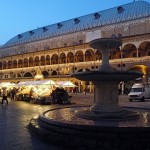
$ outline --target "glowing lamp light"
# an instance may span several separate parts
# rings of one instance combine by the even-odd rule
[[[36,72],[36,76],[35,74],[34,79],[39,80],[44,78],[44,77],[40,69],[39,68]]]
[[[39,74],[35,75],[34,79],[41,80],[39,79],[43,79],[43,75],[42,74]]]

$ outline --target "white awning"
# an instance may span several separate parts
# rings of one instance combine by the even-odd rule
[[[75,87],[77,86],[70,81],[63,81],[56,83],[59,85],[57,86],[64,87]]]
[[[26,82],[21,82],[21,83],[20,82],[18,83],[19,86],[29,86],[29,85],[56,85],[57,83],[52,80],[37,80],[37,81],[26,81]],[[20,84],[19,84],[20,83]]]

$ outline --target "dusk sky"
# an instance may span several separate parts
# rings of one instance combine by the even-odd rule
[[[96,0],[1,0],[0,7],[0,45],[4,44],[9,40],[15,36],[21,33],[41,27],[64,21],[78,17],[79,17],[92,13],[99,11],[100,11],[118,6],[129,3],[135,1],[133,0],[102,0],[104,1]],[[150,0],[146,0],[144,1],[150,2]]]

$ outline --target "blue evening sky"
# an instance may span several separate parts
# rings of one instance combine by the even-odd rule
[[[1,0],[0,7],[0,45],[5,44],[8,40],[17,35],[24,32],[48,25],[49,25],[74,18],[82,16],[99,11],[103,10],[122,5],[128,3],[135,1],[133,0]],[[150,0],[146,0],[144,1],[150,2]]]

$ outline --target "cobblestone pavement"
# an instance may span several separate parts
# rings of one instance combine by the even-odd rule
[[[0,150],[49,150],[47,149],[54,150],[63,150],[63,148],[45,142],[35,136],[30,134],[27,128],[27,126],[31,118],[34,117],[44,111],[50,109],[60,106],[61,105],[41,105],[31,104],[26,102],[20,101],[9,101],[9,105],[0,105]],[[121,106],[130,107],[134,107],[141,108],[150,109],[150,100],[146,100],[145,102],[129,102],[127,98],[127,96],[120,96],[120,104]],[[77,95],[73,95],[72,99],[72,103],[76,103],[73,105],[78,105],[78,104],[82,105],[86,104],[90,105],[92,104],[94,100],[93,95],[89,94],[86,95],[77,93]]]

